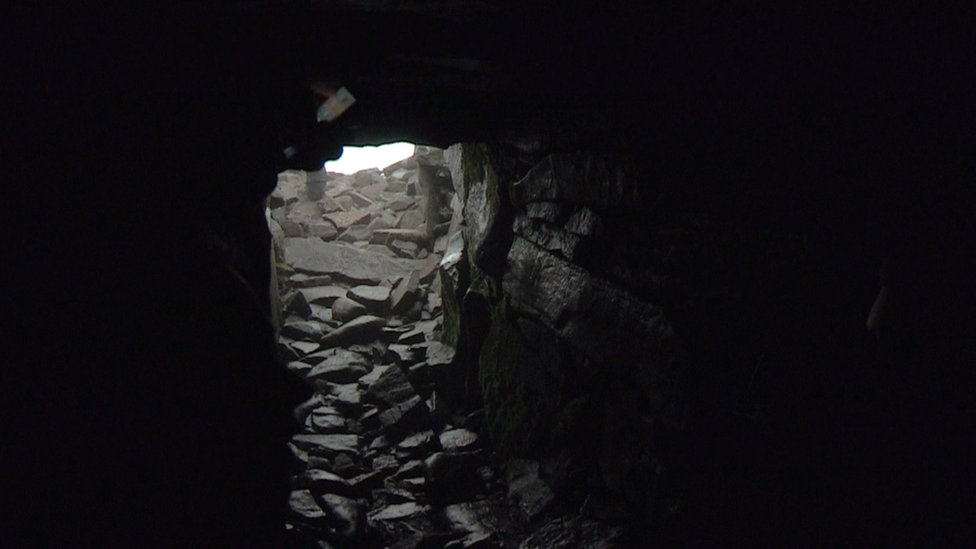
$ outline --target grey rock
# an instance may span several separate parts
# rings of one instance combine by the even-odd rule
[[[371,218],[371,213],[367,210],[355,210],[353,211],[342,211],[324,214],[322,217],[332,222],[338,231],[344,231],[353,226],[363,224],[367,224]]]
[[[401,437],[410,432],[431,428],[431,416],[425,402],[418,395],[405,402],[392,407],[380,413],[379,418],[381,425],[392,438]]]
[[[384,243],[388,244],[394,240],[400,240],[417,243],[422,243],[427,241],[427,235],[422,231],[414,229],[402,228],[392,228],[388,229],[381,229],[374,232],[377,243]]]
[[[292,441],[296,446],[312,455],[320,455],[329,456],[340,452],[357,453],[361,441],[357,435],[345,434],[299,434],[292,437]]]
[[[409,345],[397,344],[391,344],[388,349],[396,356],[398,363],[402,364],[411,365],[418,361],[414,352]]]
[[[373,458],[372,467],[374,471],[384,473],[392,473],[400,468],[400,462],[392,455],[384,454]]]
[[[428,344],[426,354],[426,362],[432,367],[441,367],[449,365],[453,362],[455,356],[456,350],[452,347],[446,344],[439,342],[433,341]]]
[[[309,303],[304,295],[300,292],[296,292],[286,303],[285,310],[292,313],[296,314],[301,317],[307,319],[311,317],[312,311]]]
[[[285,322],[280,331],[282,336],[298,340],[303,340],[316,341],[322,338],[328,329],[325,326],[317,322],[298,319],[294,317],[290,317]]]
[[[544,481],[540,479],[538,474],[539,466],[538,462],[530,460],[512,460],[506,464],[506,475],[509,488],[509,495],[514,497],[518,500],[520,508],[530,520],[534,519],[554,501],[555,497],[550,487]]]
[[[370,385],[366,392],[366,397],[368,401],[384,404],[388,406],[394,406],[408,401],[417,396],[415,391],[400,368],[394,366],[385,369],[375,382]]]
[[[321,347],[318,343],[303,341],[294,341],[291,346],[299,351],[304,355],[308,355]]]
[[[314,433],[319,434],[334,434],[346,432],[346,423],[345,418],[339,415],[319,413],[319,410],[314,410],[310,416],[311,428]]]
[[[369,315],[364,315],[350,321],[324,336],[320,341],[323,347],[350,345],[358,343],[368,343],[378,338],[382,332],[382,328],[385,324],[384,319]]]
[[[375,201],[365,196],[359,192],[353,191],[348,191],[344,194],[351,199],[354,205],[359,208],[370,208],[375,205]]]
[[[358,381],[360,387],[365,390],[375,383],[389,369],[395,366],[385,365],[381,365],[373,368],[368,374],[361,377]]]
[[[326,285],[324,286],[302,288],[299,293],[303,294],[308,303],[322,305],[330,306],[339,298],[345,296],[347,290],[337,286]]]
[[[342,207],[332,196],[324,195],[318,202],[319,206],[323,212],[328,213],[333,213],[337,212],[344,211]]]
[[[586,205],[597,209],[639,207],[641,203],[640,185],[644,178],[634,173],[628,161],[616,155],[604,153],[561,153],[551,155],[531,169],[524,177],[512,186],[513,199],[516,205],[523,206],[531,202],[549,201],[554,202],[570,202]]]
[[[423,465],[418,458],[426,458],[433,451],[437,450],[437,443],[432,431],[423,431],[411,435],[407,437],[397,445],[396,455],[398,459],[417,460],[416,466],[421,467]]]
[[[332,318],[339,322],[347,322],[367,314],[367,308],[362,304],[349,298],[344,296],[336,299],[332,305]]]
[[[343,231],[336,239],[340,241],[350,243],[361,243],[367,244],[371,241],[373,231],[368,226],[356,225]]]
[[[467,535],[462,538],[448,542],[443,549],[496,549],[501,546],[495,541],[496,535],[492,532],[490,533],[472,533]]]
[[[374,244],[370,244],[364,248],[365,250],[380,254],[389,257],[394,257],[392,258],[400,257],[399,255],[388,247],[384,245]]]
[[[419,271],[420,283],[430,283],[438,271],[442,258],[441,254],[434,253],[427,257],[422,263]]]
[[[388,244],[389,248],[395,252],[400,257],[412,259],[417,257],[419,246],[414,242],[399,240],[394,240]]]
[[[421,262],[386,257],[375,253],[361,250],[335,243],[326,242],[316,239],[286,238],[285,243],[285,261],[299,271],[331,275],[331,277],[353,282],[377,285],[388,277],[408,276],[412,270],[420,267]]]
[[[389,506],[370,514],[370,518],[375,521],[388,521],[409,518],[425,511],[426,509],[415,502],[408,502]]]
[[[673,331],[661,308],[653,306],[606,282],[591,276],[581,268],[538,247],[524,238],[516,238],[509,253],[509,263],[503,279],[503,288],[511,298],[514,308],[522,314],[539,322],[554,332],[564,341],[592,359],[639,367],[634,376],[650,390],[673,362],[681,360],[685,355],[682,344]]]
[[[355,416],[361,414],[363,410],[362,394],[355,382],[350,384],[336,385],[332,385],[332,393],[336,398],[334,404],[345,414],[349,416]]]
[[[630,545],[623,545],[620,541],[624,532],[623,528],[585,519],[577,514],[557,518],[545,524],[530,535],[519,545],[519,549],[619,549]]]
[[[352,383],[368,373],[371,365],[365,357],[357,353],[337,349],[335,355],[327,358],[309,371],[307,377],[311,379],[323,379],[330,382],[340,384]]]
[[[527,218],[541,220],[551,224],[556,223],[562,214],[562,205],[554,202],[535,202],[525,205],[525,214]]]
[[[395,472],[394,477],[398,479],[415,478],[424,476],[425,472],[425,469],[423,461],[416,459],[405,463]],[[403,443],[398,446],[402,447]]]
[[[406,210],[416,205],[416,200],[401,194],[399,194],[387,202],[387,206],[390,210],[398,212]]]
[[[440,443],[444,450],[467,450],[472,448],[477,445],[479,438],[478,434],[472,431],[465,429],[453,429],[442,432],[439,436]]]
[[[330,326],[336,326],[338,323],[333,319],[331,307],[330,307],[313,304],[311,306],[312,313],[311,320],[314,320]]]
[[[350,299],[362,304],[370,314],[383,315],[389,310],[389,301],[391,293],[390,289],[382,286],[376,286],[360,285],[350,289],[347,295]]]
[[[401,277],[391,292],[390,301],[390,307],[393,314],[402,315],[406,313],[417,299],[420,282],[420,275],[419,271],[414,270],[407,276]]]
[[[389,185],[386,181],[381,181],[359,189],[359,193],[364,196],[375,202],[382,200],[384,192],[388,189]]]
[[[537,245],[549,251],[554,252],[571,261],[575,258],[581,241],[579,236],[563,229],[537,220],[530,219],[522,214],[515,218],[513,229],[516,234],[525,238]]]
[[[415,329],[408,332],[402,333],[398,339],[398,343],[402,345],[413,345],[418,343],[422,343],[426,341],[425,332],[419,329]]]
[[[335,225],[330,220],[315,218],[306,219],[304,224],[308,235],[310,236],[317,237],[323,240],[332,240],[338,235],[338,231]]]
[[[306,489],[292,491],[289,501],[289,506],[292,512],[304,519],[314,521],[318,521],[325,518],[325,513],[318,504],[310,491]]]
[[[354,499],[331,493],[316,496],[316,500],[326,517],[322,522],[323,526],[328,529],[328,537],[339,540],[354,540],[365,534],[366,526],[366,517],[365,510],[361,504]]]
[[[424,461],[430,486],[429,496],[431,501],[436,504],[456,503],[463,501],[469,501],[484,490],[484,483],[478,469],[488,464],[483,452],[440,452],[433,454]]]
[[[571,215],[564,226],[565,230],[578,235],[591,236],[598,234],[602,228],[602,221],[599,215],[591,209],[587,207],[582,207]]]
[[[408,210],[403,213],[397,228],[412,230],[419,230],[424,224],[424,214],[416,210]],[[285,229],[284,224],[281,228]],[[286,233],[287,235],[287,228]]]
[[[442,510],[442,516],[449,529],[453,532],[464,534],[489,534],[495,531],[497,527],[496,511],[487,500],[477,502],[470,502],[448,505]]]
[[[312,276],[302,273],[298,273],[289,277],[288,281],[291,286],[298,288],[306,288],[324,286],[328,286],[332,284],[332,280],[328,275],[316,276]],[[308,299],[308,295],[306,295],[306,299]],[[308,303],[312,303],[311,299]]]
[[[333,473],[322,469],[314,468],[309,468],[295,479],[296,487],[310,490],[314,496],[325,493],[331,493],[340,494],[348,496],[356,496],[355,492],[351,485],[344,479]]]

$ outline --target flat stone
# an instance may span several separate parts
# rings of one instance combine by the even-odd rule
[[[465,429],[454,429],[442,432],[439,436],[440,444],[444,450],[465,450],[470,449],[476,445],[479,439],[478,433]]]
[[[325,518],[325,513],[315,500],[310,490],[305,489],[292,491],[289,501],[290,510],[305,519],[316,521]]]
[[[564,229],[574,234],[585,236],[591,236],[599,233],[602,228],[602,221],[599,215],[591,209],[584,206],[573,213],[564,225]]]
[[[379,510],[370,515],[370,518],[375,521],[388,521],[392,520],[403,519],[414,516],[426,510],[415,502],[408,502],[406,503],[391,505]]]
[[[324,347],[345,346],[360,343],[368,343],[373,341],[381,335],[383,326],[385,326],[385,319],[369,315],[363,315],[344,324],[338,328],[322,337],[320,342]]]
[[[420,283],[430,283],[438,271],[442,258],[441,254],[434,253],[426,258],[421,265],[419,273]]]
[[[320,414],[314,410],[310,416],[311,430],[317,434],[337,434],[346,432],[346,422],[344,417],[338,415],[326,414]]]
[[[422,469],[423,465],[419,458],[426,458],[433,451],[437,450],[437,443],[432,431],[424,431],[407,437],[397,445],[396,454],[398,459],[416,460],[417,467]]]
[[[399,194],[387,202],[387,208],[393,211],[400,212],[408,209],[416,205],[416,200],[401,194]]]
[[[417,395],[406,402],[390,408],[380,413],[379,418],[381,424],[391,436],[402,435],[431,427],[431,416],[425,402]]]
[[[306,288],[324,286],[328,286],[332,284],[332,279],[327,275],[312,276],[302,273],[298,273],[289,277],[289,284],[294,287],[299,288]],[[309,297],[306,294],[306,299]]]
[[[366,389],[373,384],[389,369],[395,366],[387,365],[379,365],[381,366],[376,366],[366,375],[358,379],[358,382],[361,388]]]
[[[313,453],[324,451],[328,453],[348,452],[353,453],[357,452],[360,445],[360,439],[358,435],[344,434],[300,434],[292,436],[292,441],[300,448],[308,452]]]
[[[467,534],[478,533],[490,533],[495,531],[496,513],[487,500],[477,502],[470,502],[448,505],[442,510],[442,515],[449,529],[454,532]]]
[[[424,224],[424,214],[416,210],[411,209],[404,212],[398,225],[400,229],[417,230]]]
[[[384,454],[377,456],[373,459],[372,466],[373,470],[382,473],[390,473],[399,469],[400,465],[399,461],[392,455],[388,454]]]
[[[338,349],[335,355],[327,358],[309,371],[307,377],[311,379],[323,379],[330,382],[340,384],[352,383],[369,372],[370,364],[368,360],[360,354]]]
[[[357,539],[365,533],[366,525],[366,519],[365,510],[361,504],[354,499],[331,493],[325,493],[316,497],[317,502],[326,515],[326,519],[322,521],[322,525],[328,529],[331,537],[349,541]]]
[[[415,391],[400,368],[395,366],[385,369],[377,379],[368,388],[365,395],[368,401],[380,403],[390,406],[394,406],[408,401],[417,396]]]
[[[305,222],[306,233],[310,236],[317,237],[323,240],[332,240],[338,235],[338,231],[335,225],[330,221],[323,219],[310,219]]]
[[[387,349],[395,355],[396,355],[398,361],[402,364],[413,364],[418,361],[414,352],[409,345],[397,344],[391,344]]]
[[[402,345],[413,345],[419,343],[424,343],[426,340],[425,332],[419,329],[415,329],[400,335],[397,342]]]
[[[438,367],[448,365],[452,363],[456,352],[454,348],[446,344],[437,341],[433,341],[428,344],[426,354],[426,360],[431,367]]]
[[[362,244],[364,246],[368,245],[372,238],[373,231],[367,226],[357,225],[344,230],[336,239],[340,241],[350,243]]]
[[[336,397],[335,404],[345,415],[355,416],[361,413],[363,408],[362,399],[362,393],[356,383],[351,384],[333,385],[332,394]]]
[[[327,330],[325,326],[317,322],[290,318],[285,322],[280,331],[280,335],[297,340],[308,340],[315,341],[321,338]]]
[[[420,283],[420,272],[415,270],[407,276],[400,278],[392,290],[390,296],[390,306],[391,310],[394,314],[401,315],[405,314],[416,301]]]
[[[367,210],[358,210],[354,211],[343,211],[324,214],[322,217],[332,222],[339,231],[343,231],[355,225],[368,223],[371,218],[371,213]]]
[[[368,244],[364,249],[384,256],[393,258],[400,257],[397,253],[390,249],[388,246],[376,244]]]
[[[339,322],[347,322],[367,314],[367,308],[362,304],[347,297],[343,296],[335,300],[332,306],[332,313],[333,319]]]
[[[302,488],[310,490],[314,496],[325,493],[334,493],[348,495],[355,495],[353,490],[346,480],[331,472],[321,469],[313,468],[309,468],[296,478],[296,486]]]
[[[303,288],[299,291],[310,304],[315,304],[331,306],[334,301],[339,298],[345,296],[346,289],[336,286],[325,286]]]
[[[349,298],[363,305],[367,311],[373,314],[382,315],[388,311],[391,292],[389,288],[381,286],[376,286],[360,285],[350,289],[347,294]]]
[[[304,355],[308,355],[321,347],[320,344],[311,342],[301,341],[296,341],[291,344],[292,347],[297,349],[301,351]]]
[[[383,193],[389,187],[388,182],[382,181],[377,183],[376,183],[360,188],[358,192],[362,195],[374,201],[379,201],[382,199]]]
[[[400,257],[409,258],[411,259],[416,258],[419,248],[418,243],[396,239],[388,244],[389,248],[395,252]]]
[[[421,262],[386,257],[382,255],[332,242],[325,242],[319,239],[285,238],[285,262],[299,271],[322,274],[328,274],[335,278],[358,283],[378,285],[386,278],[394,278],[409,275],[412,270],[420,267]]]
[[[318,202],[319,206],[323,212],[327,213],[331,213],[344,211],[342,207],[332,196],[324,195]]]
[[[427,241],[427,235],[422,231],[414,229],[400,228],[394,229],[383,229],[375,231],[374,233],[379,242],[388,243],[394,240],[400,240],[418,243]]]
[[[419,460],[412,460],[405,463],[398,469],[394,475],[396,479],[401,479],[422,477],[425,473],[425,469],[424,462],[418,459]],[[412,437],[408,437],[404,442],[410,439]],[[403,447],[403,442],[399,446]]]

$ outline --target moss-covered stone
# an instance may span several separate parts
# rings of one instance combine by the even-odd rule
[[[530,339],[512,316],[505,301],[501,299],[493,310],[491,327],[482,347],[479,362],[481,389],[484,396],[486,424],[492,441],[502,455],[508,457],[538,457],[551,450],[554,442],[554,427],[567,399],[567,379],[563,364],[566,357],[555,337],[539,326]]]

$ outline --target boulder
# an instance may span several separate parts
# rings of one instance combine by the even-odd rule
[[[478,444],[479,439],[479,435],[472,431],[465,429],[453,429],[442,432],[439,436],[440,445],[444,450],[449,451],[467,450],[472,449]]]
[[[301,518],[310,521],[317,522],[325,518],[325,513],[318,504],[315,499],[310,490],[305,489],[292,491],[289,500],[289,506],[292,512]]]
[[[368,312],[366,307],[360,303],[346,297],[340,297],[334,301],[332,308],[332,315],[333,319],[339,322],[347,322],[364,315]]]
[[[418,395],[405,402],[392,407],[379,414],[379,421],[389,437],[394,439],[401,438],[409,433],[431,428],[431,416],[425,402]]]
[[[297,340],[301,340],[318,341],[327,332],[328,328],[319,322],[303,320],[295,317],[289,317],[285,322],[280,331],[282,336]]]

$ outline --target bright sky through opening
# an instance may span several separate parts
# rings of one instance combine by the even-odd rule
[[[346,174],[352,174],[364,169],[375,168],[382,169],[398,161],[413,156],[415,145],[410,143],[399,142],[379,146],[368,146],[362,147],[344,146],[342,154],[338,160],[325,162],[325,169],[330,172],[336,172]]]

